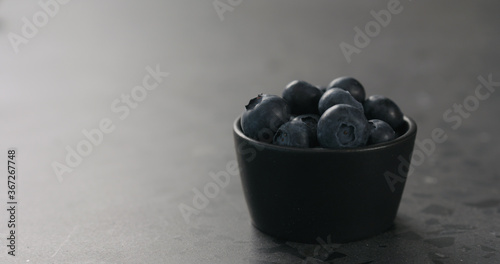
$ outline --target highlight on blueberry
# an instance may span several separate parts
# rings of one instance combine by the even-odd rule
[[[265,94],[259,94],[258,96],[250,100],[247,106],[245,106],[246,110],[242,114],[240,122],[243,133],[249,137],[267,143],[271,143],[275,133],[281,125],[288,121],[290,117],[290,110],[285,100],[278,96]]]
[[[365,99],[365,90],[364,88],[359,81],[351,77],[340,77],[335,79],[329,84],[328,89],[336,88],[340,88],[349,92],[358,102],[363,103]]]
[[[347,104],[352,106],[358,109],[363,112],[363,108],[362,104],[357,101],[350,93],[342,89],[338,88],[331,88],[324,93],[321,97],[318,104],[318,109],[321,115],[329,108],[335,105],[342,104]]]
[[[387,123],[395,130],[404,123],[403,114],[397,104],[390,99],[386,97],[379,95],[372,95],[365,100],[364,104],[364,113],[368,119],[377,119],[385,121]]]
[[[370,125],[370,134],[368,140],[367,145],[371,145],[386,142],[395,139],[395,132],[391,126],[385,122],[381,120],[377,119],[373,119],[368,121]]]
[[[319,119],[317,130],[317,135],[319,143],[322,147],[337,149],[362,147],[366,145],[369,135],[370,130],[368,122],[362,111],[350,105],[344,104],[338,104],[328,109]]]
[[[317,114],[318,112],[317,105],[322,93],[319,88],[315,86],[304,81],[295,80],[288,84],[284,90],[282,94],[283,99],[287,102],[290,108],[292,114],[296,115],[307,114]]]
[[[328,87],[326,86],[320,86],[319,89],[323,95],[325,93]]]

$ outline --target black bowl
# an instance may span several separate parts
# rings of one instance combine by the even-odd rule
[[[353,149],[336,150],[321,148],[310,148],[306,149],[278,146],[256,141],[244,135],[241,129],[239,117],[234,123],[234,138],[243,189],[253,225],[262,232],[285,240],[308,243],[315,243],[319,241],[344,242],[359,240],[384,232],[392,226],[400,203],[409,167],[417,131],[416,123],[410,118],[405,117],[405,123],[397,131],[398,137],[389,142]]]

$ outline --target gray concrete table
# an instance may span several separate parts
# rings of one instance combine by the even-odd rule
[[[3,168],[0,200],[5,206],[0,217],[1,263],[500,263],[500,232],[499,107],[500,63],[499,4],[494,1],[385,1],[354,3],[339,1],[112,1],[43,0],[39,2],[0,0],[0,107],[1,163],[7,166],[7,149],[17,148],[16,211],[16,228],[8,228],[7,168]],[[311,245],[277,240],[261,233],[251,226],[238,175],[233,172],[234,156],[231,125],[250,98],[261,92],[279,94],[288,82],[299,78],[321,86],[341,75],[355,76],[365,85],[368,94],[383,94],[397,101],[405,113],[415,119],[419,126],[417,151],[420,158],[408,180],[394,228],[384,234],[355,243]],[[233,173],[227,186],[218,187],[207,200],[192,200],[207,186],[214,188],[213,173]],[[441,128],[447,138],[439,143],[431,141],[433,133]],[[11,230],[15,231],[15,256],[8,255]]]

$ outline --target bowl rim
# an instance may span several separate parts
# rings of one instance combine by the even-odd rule
[[[261,146],[261,148],[265,148],[270,149],[281,151],[290,151],[310,153],[341,153],[364,152],[388,148],[399,144],[410,139],[417,134],[417,125],[415,121],[411,118],[405,115],[404,120],[408,125],[408,130],[403,134],[397,138],[390,141],[367,146],[360,147],[356,148],[336,149],[330,149],[321,147],[309,148],[300,148],[274,145],[269,143],[261,142],[251,138],[247,137],[243,132],[241,128],[241,122],[240,124],[241,115],[234,120],[233,126],[233,132],[241,138],[250,143]]]

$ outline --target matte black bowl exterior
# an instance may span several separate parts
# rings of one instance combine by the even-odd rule
[[[335,150],[320,148],[305,149],[277,146],[256,141],[245,136],[241,129],[239,117],[234,123],[234,139],[242,184],[253,225],[264,233],[286,240],[309,243],[316,243],[321,240],[335,242],[347,242],[366,238],[384,232],[392,226],[400,203],[409,166],[405,161],[411,160],[417,130],[416,123],[411,119],[405,116],[405,125],[397,132],[400,136],[392,141],[362,148],[343,150]]]

